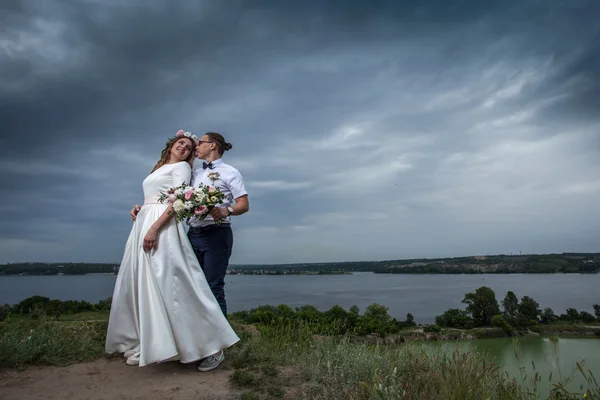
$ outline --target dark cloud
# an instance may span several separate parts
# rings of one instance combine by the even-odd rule
[[[129,228],[127,211],[141,196],[141,182],[155,163],[166,138],[182,127],[198,133],[210,130],[222,131],[235,147],[226,157],[244,173],[251,194],[252,212],[239,219],[236,262],[264,262],[395,257],[504,251],[528,241],[534,251],[559,251],[585,247],[590,243],[574,232],[596,232],[587,213],[568,214],[575,204],[580,211],[600,200],[597,163],[600,84],[599,31],[594,20],[600,9],[594,1],[548,2],[535,0],[492,2],[460,1],[322,1],[318,2],[232,1],[219,3],[78,1],[72,2],[7,1],[0,5],[0,155],[1,195],[8,200],[1,208],[0,245],[6,261],[27,259],[118,260]],[[516,216],[557,227],[566,213],[575,225],[548,237],[548,226],[516,235]],[[95,242],[93,250],[79,250],[88,240]],[[442,244],[432,250],[433,236]],[[370,194],[359,194],[364,185]]]

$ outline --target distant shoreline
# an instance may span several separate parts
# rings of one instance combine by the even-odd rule
[[[577,271],[573,272],[556,272],[552,271],[546,272],[525,272],[521,271],[503,272],[391,272],[363,271],[360,270],[356,271],[349,271],[337,273],[323,272],[325,273],[305,272],[261,273],[252,271],[239,273],[238,272],[232,273],[227,272],[227,276],[328,276],[353,275],[356,273],[371,273],[379,275],[516,275],[520,274],[531,275],[556,275],[561,274],[574,275],[578,274],[583,275],[593,275],[600,274],[600,271],[584,272]],[[116,276],[116,273],[97,273],[52,274],[33,274],[29,273],[13,274],[0,274],[0,278],[5,277],[29,277],[52,276]]]
[[[450,258],[412,259],[377,261],[281,264],[264,265],[229,265],[228,275],[347,275],[356,272],[371,272],[381,274],[513,274],[517,273],[534,274],[577,273],[600,273],[600,253],[560,253],[562,254],[505,255],[454,257]],[[49,263],[13,263],[0,265],[0,276],[18,275],[23,276],[62,275],[117,274],[120,265],[116,263]]]

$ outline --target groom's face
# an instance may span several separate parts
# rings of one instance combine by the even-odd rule
[[[200,159],[204,159],[208,154],[210,154],[212,144],[209,137],[205,135],[200,138],[200,142],[199,143],[196,147],[196,157]]]

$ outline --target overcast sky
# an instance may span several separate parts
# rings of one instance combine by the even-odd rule
[[[131,227],[130,206],[143,200],[141,183],[155,164],[167,138],[182,128],[200,135],[209,130],[221,132],[234,147],[224,158],[241,171],[249,191],[250,213],[234,219],[234,264],[369,260],[510,253],[542,253],[572,251],[600,251],[600,44],[600,1],[517,1],[192,1],[33,0],[0,2],[0,155],[1,191],[0,262],[39,261],[119,262]]]

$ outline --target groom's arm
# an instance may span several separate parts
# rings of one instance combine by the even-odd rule
[[[247,212],[249,208],[248,194],[245,188],[244,182],[242,177],[238,170],[235,168],[228,178],[226,184],[232,195],[236,203],[230,207],[234,210],[230,214],[226,207],[216,207],[211,210],[211,216],[216,220],[222,219],[230,215],[241,215]]]
[[[130,212],[130,214],[132,221],[135,221],[139,212],[141,208],[140,206],[136,204],[132,209]]]
[[[235,205],[232,206],[233,211],[230,215],[241,215],[245,213],[249,210],[249,204],[248,195],[244,195],[235,199]]]
[[[235,200],[235,204],[236,205],[232,206],[233,211],[230,215],[241,215],[247,212],[249,209],[248,193],[245,187],[244,181],[241,175],[237,169],[236,168],[230,176],[228,184],[230,190],[232,195]]]

